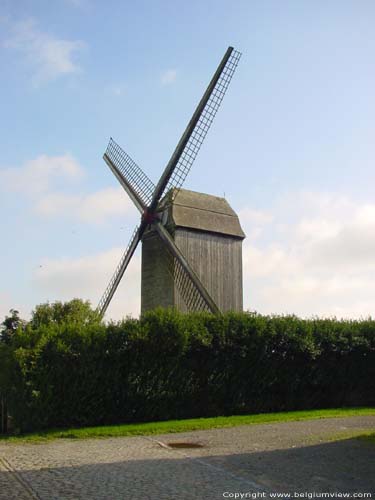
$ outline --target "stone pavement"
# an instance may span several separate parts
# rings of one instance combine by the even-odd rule
[[[0,500],[41,500],[66,499],[89,500],[95,499],[126,500],[195,500],[233,498],[235,493],[247,494],[247,498],[268,498],[270,492],[311,492],[371,493],[375,499],[375,446],[369,443],[355,439],[332,441],[333,437],[375,429],[375,417],[354,417],[347,418],[248,426],[145,437],[75,440],[63,439],[40,444],[13,444],[0,441]],[[203,447],[188,449],[168,447],[173,442],[199,444]]]

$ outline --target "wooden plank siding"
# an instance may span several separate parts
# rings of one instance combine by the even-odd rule
[[[142,262],[141,285],[141,312],[154,309],[157,307],[169,307],[174,306],[174,284],[172,271],[173,265],[170,257],[165,248],[164,244],[155,232],[150,232],[142,241]]]
[[[177,245],[183,253],[222,312],[227,311],[242,311],[242,299],[243,295],[242,280],[242,240],[220,235],[216,233],[208,233],[188,230],[184,228],[175,230],[174,238]],[[149,233],[142,243],[141,313],[159,307],[174,307],[183,312],[188,312],[173,279],[173,267],[171,259],[162,242],[156,233]]]
[[[243,304],[242,265],[242,242],[245,236],[237,215],[224,198],[182,189],[177,192],[173,188],[160,203],[159,210],[161,220],[179,248],[221,311],[242,311]],[[186,313],[187,308],[178,290],[173,276],[174,272],[173,259],[152,227],[142,237],[142,259],[141,312],[159,307],[174,307]]]
[[[242,311],[243,306],[242,263],[242,239],[225,236],[215,233],[211,233],[194,231],[183,228],[177,228],[174,237],[176,243],[222,312],[227,311]],[[186,307],[176,287],[174,293],[174,306],[180,310],[186,312]]]

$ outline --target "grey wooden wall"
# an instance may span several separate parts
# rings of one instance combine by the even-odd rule
[[[243,294],[242,285],[242,239],[183,228],[176,228],[174,235],[175,242],[187,259],[218,306],[221,311],[242,311],[243,304],[242,299]],[[173,260],[156,233],[148,233],[142,243],[141,313],[156,307],[174,307],[183,312],[188,311],[173,280]]]
[[[142,254],[141,295],[141,313],[159,307],[169,307],[174,306],[174,285],[172,273],[173,266],[173,262],[163,243],[155,232],[147,234],[143,239],[142,244]]]
[[[222,312],[229,311],[242,311],[243,305],[242,262],[242,240],[228,236],[223,236],[216,233],[211,233],[194,231],[184,228],[177,228],[174,237],[176,243],[183,253]],[[177,289],[175,289],[175,305],[179,310],[186,311],[186,308]]]

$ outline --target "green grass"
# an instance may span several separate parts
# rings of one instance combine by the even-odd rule
[[[369,443],[375,445],[375,432],[367,432],[369,433],[365,433],[357,437],[359,439]]]
[[[366,431],[363,429],[347,429],[329,434],[325,433],[321,434],[313,434],[308,437],[306,442],[310,445],[314,445],[323,443],[332,443],[341,441],[354,440],[358,440],[364,443],[375,444],[375,434],[373,429]]]
[[[205,418],[144,423],[64,429],[55,429],[16,436],[0,436],[0,441],[17,442],[41,442],[61,438],[75,439],[96,438],[117,437],[171,433],[175,433],[216,428],[232,427],[242,425],[250,425],[297,421],[328,418],[375,415],[375,408],[341,408],[337,409],[330,409],[274,413]],[[371,439],[375,439],[373,434]]]

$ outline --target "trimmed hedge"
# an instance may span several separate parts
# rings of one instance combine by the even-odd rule
[[[220,316],[205,314],[180,314],[172,310],[158,310],[147,314],[139,320],[128,319],[119,323],[106,325],[99,322],[29,325],[14,336],[12,355],[12,385],[8,389],[10,411],[17,427],[23,431],[54,427],[107,424],[224,415],[350,406],[375,406],[375,320],[341,321],[333,319],[302,320],[294,316],[263,316],[253,313],[230,313]]]

